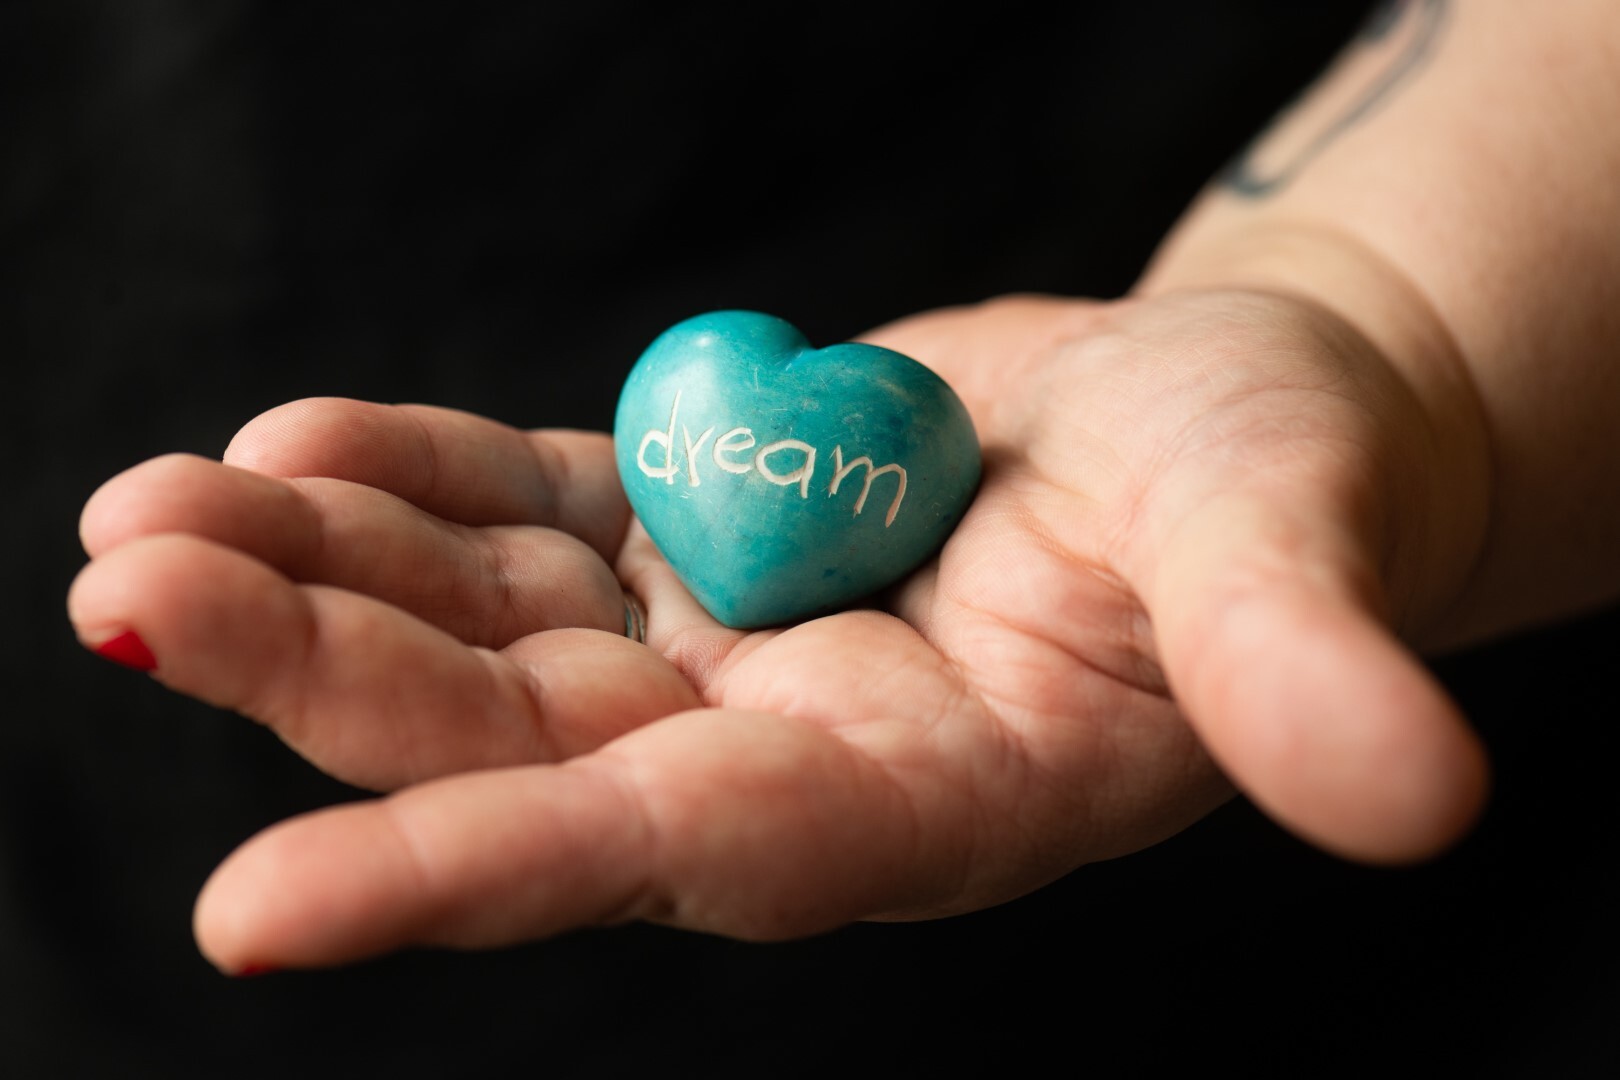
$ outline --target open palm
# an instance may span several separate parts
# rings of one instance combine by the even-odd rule
[[[148,462],[109,482],[85,508],[86,567],[69,601],[81,637],[93,644],[130,629],[149,645],[166,685],[261,719],[324,770],[393,795],[296,818],[252,839],[219,869],[198,904],[198,938],[221,967],[327,965],[414,943],[489,945],[638,917],[754,939],[806,934],[860,918],[920,917],[969,910],[1020,895],[1086,862],[1139,849],[1195,821],[1239,786],[1301,835],[1358,858],[1423,856],[1454,838],[1479,806],[1485,768],[1462,720],[1388,627],[1418,636],[1457,595],[1477,536],[1448,522],[1470,479],[1430,432],[1427,410],[1364,342],[1325,314],[1278,297],[1230,292],[1104,304],[1029,298],[915,316],[868,337],[933,365],[967,402],[984,445],[985,479],[971,509],[938,558],[871,607],[767,632],[724,629],[687,595],[627,510],[603,434],[518,431],[449,410],[316,400],[282,407],[249,424],[220,463],[180,455]],[[647,645],[622,636],[625,587],[646,604]]]

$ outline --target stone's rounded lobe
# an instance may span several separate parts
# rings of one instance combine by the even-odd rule
[[[964,514],[979,483],[981,464],[977,437],[963,403],[943,380],[910,357],[875,346],[850,342],[814,350],[795,327],[773,316],[747,311],[719,311],[687,319],[664,332],[648,347],[629,375],[619,401],[614,432],[618,471],[633,509],[678,576],[715,619],[733,628],[763,627],[834,611],[898,580],[933,555]]]

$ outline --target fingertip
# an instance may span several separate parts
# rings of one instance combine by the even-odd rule
[[[143,671],[152,671],[157,665],[150,643],[150,635],[141,633],[137,616],[141,609],[141,587],[124,569],[127,559],[116,557],[95,559],[79,569],[69,586],[66,601],[66,614],[78,641],[85,649],[102,657]]]
[[[254,417],[233,436],[222,456],[225,464],[277,477],[323,476],[333,472],[333,453],[382,446],[385,442],[385,406],[341,397],[311,397],[280,404]]]
[[[1324,704],[1317,712],[1320,725],[1346,729],[1343,769],[1329,763],[1305,772],[1292,798],[1280,793],[1276,797],[1275,817],[1309,841],[1350,861],[1391,866],[1418,864],[1446,853],[1473,830],[1486,804],[1490,787],[1490,766],[1482,743],[1452,702],[1415,661],[1404,657],[1390,661],[1400,665],[1357,693],[1349,686],[1338,702]]]
[[[110,486],[114,485],[125,473],[120,473],[104,481],[93,490],[81,508],[77,522],[77,533],[81,548],[87,555],[94,557],[102,548],[98,543],[99,535],[98,524],[104,513],[103,506],[109,497],[105,494]]]
[[[132,522],[142,511],[144,501],[140,494],[148,487],[145,480],[173,469],[177,462],[201,460],[191,455],[175,453],[147,460],[125,469],[100,484],[87,499],[80,512],[78,530],[82,548],[93,557],[116,545],[122,539],[134,534],[136,529]]]
[[[208,537],[227,544],[246,547],[272,530],[265,526],[295,523],[308,531],[312,514],[304,500],[286,485],[222,465],[217,461],[189,453],[172,453],[147,460],[113,477],[92,494],[80,515],[80,537],[87,553],[94,558],[133,540],[161,533],[178,532]]]
[[[378,827],[375,801],[314,812],[273,825],[244,843],[216,868],[200,891],[193,909],[193,931],[200,953],[222,973],[238,976],[254,969],[279,970],[328,967],[354,962],[406,944],[413,938],[400,916],[419,909],[420,883],[407,880],[413,861],[392,843],[389,831]]]
[[[161,534],[134,538],[83,567],[69,588],[68,612],[80,640],[93,650],[134,630],[148,651],[163,661],[158,674],[165,685],[221,707],[242,708],[281,659],[300,655],[312,633],[311,611],[302,593],[270,567],[244,554],[202,538],[181,534]]]
[[[243,910],[230,902],[228,887],[222,887],[220,881],[235,854],[210,874],[194,903],[192,915],[193,936],[203,957],[223,974],[232,975],[253,966],[270,966],[265,959],[250,959],[247,944],[248,935],[244,934]]]
[[[1278,823],[1313,844],[1351,861],[1401,866],[1430,859],[1451,848],[1474,828],[1489,794],[1489,765],[1483,744],[1431,674],[1373,618],[1357,606],[1334,599],[1299,596],[1261,602],[1227,613],[1203,672],[1191,680],[1183,701],[1211,752],[1240,789]]]

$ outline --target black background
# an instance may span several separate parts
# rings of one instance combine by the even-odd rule
[[[79,650],[62,608],[77,567],[76,511],[99,482],[146,457],[177,449],[217,456],[239,424],[276,403],[316,393],[461,406],[515,424],[608,427],[619,380],[658,330],[700,310],[743,306],[778,313],[824,344],[916,310],[1018,290],[1116,296],[1200,184],[1318,70],[1362,18],[1362,2],[996,4],[954,15],[941,5],[311,4],[245,0],[0,3],[0,316],[6,475],[3,652],[7,711],[0,729],[0,1076],[347,1075],[772,1075],[1034,1069],[1048,1057],[1068,1073],[1225,1064],[1260,1074],[1604,1075],[1620,1054],[1611,789],[1617,747],[1613,611],[1436,661],[1493,750],[1499,789],[1480,831],[1435,864],[1397,871],[1351,867],[1310,850],[1237,801],[1159,848],[1079,872],[1025,899],[968,917],[916,925],[862,925],[806,941],[762,947],[645,926],[587,932],[487,954],[414,952],[328,973],[225,980],[199,959],[188,932],[191,900],[213,864],[250,833],[288,814],[352,797],[248,721],[190,702]]]

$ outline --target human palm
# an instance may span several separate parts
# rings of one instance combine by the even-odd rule
[[[1195,821],[1238,786],[1303,836],[1355,857],[1398,860],[1432,852],[1464,828],[1479,803],[1484,764],[1460,717],[1385,626],[1419,637],[1461,590],[1473,534],[1444,524],[1467,479],[1429,438],[1427,410],[1367,344],[1326,314],[1278,297],[1231,292],[1105,304],[1026,298],[916,316],[868,337],[933,365],[969,405],[985,451],[983,487],[938,558],[867,608],[755,633],[724,629],[694,603],[628,513],[606,436],[568,431],[526,434],[448,410],[318,400],[282,407],[243,429],[222,464],[189,457],[159,458],[110,481],[86,506],[83,537],[93,560],[75,584],[70,612],[87,643],[133,628],[151,648],[165,684],[264,721],[325,771],[393,795],[296,818],[253,839],[221,866],[198,904],[199,940],[222,968],[332,964],[413,943],[488,945],[637,917],[754,939],[806,934],[856,919],[918,917],[970,910],[1020,895],[1086,862],[1139,849]],[[646,603],[647,645],[623,637],[624,588]]]

